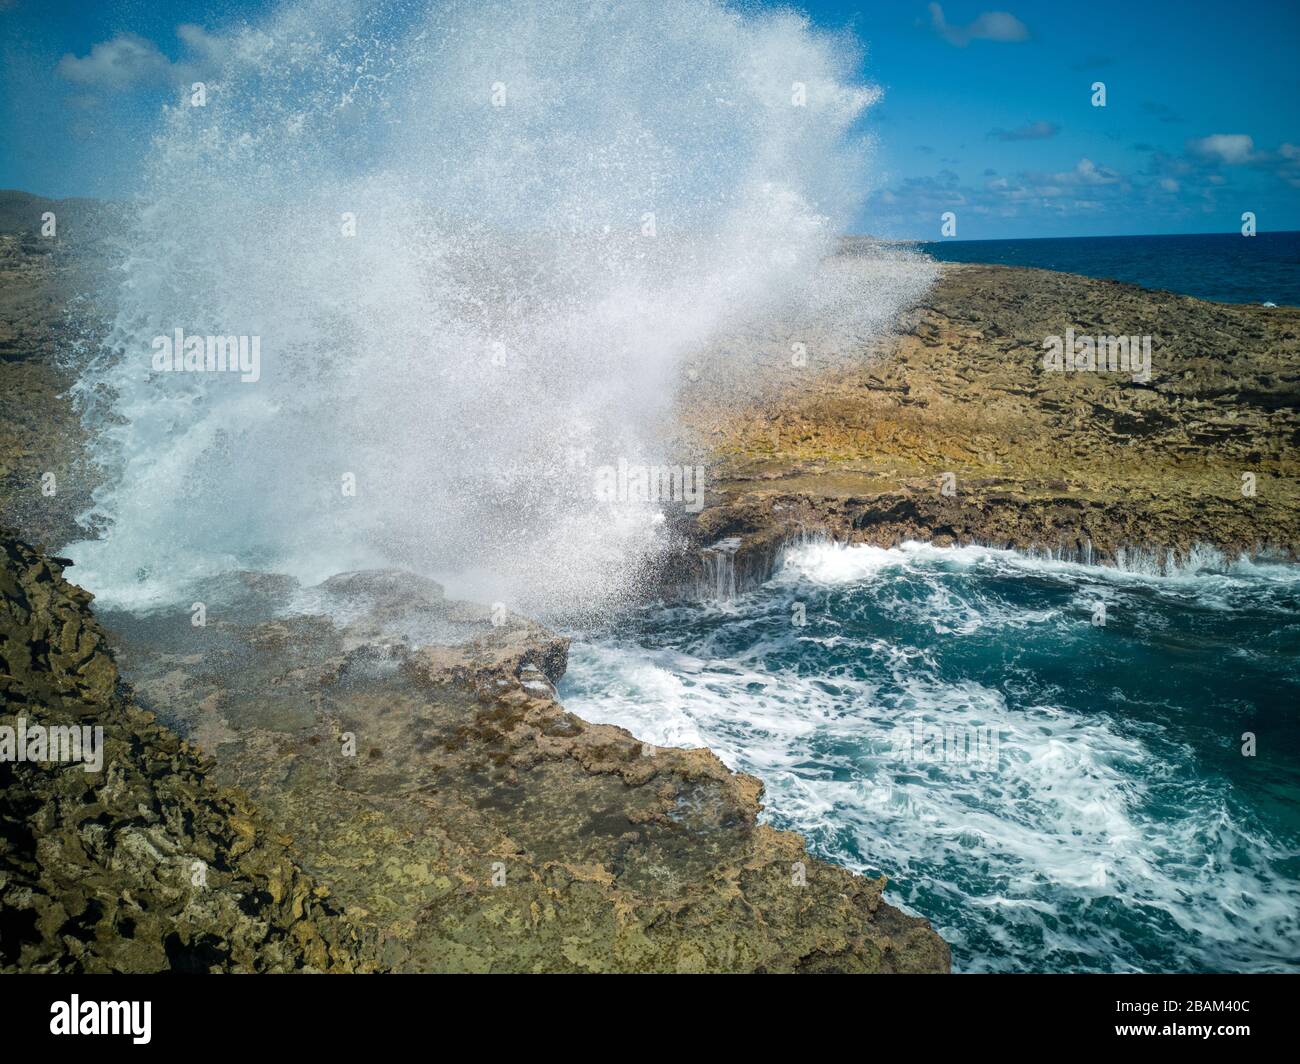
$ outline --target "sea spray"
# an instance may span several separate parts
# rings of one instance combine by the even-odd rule
[[[233,569],[275,570],[313,582],[345,569],[394,565],[429,574],[491,574],[478,593],[535,611],[613,601],[634,586],[667,543],[660,503],[573,491],[566,454],[587,453],[595,465],[677,466],[660,441],[685,359],[726,358],[726,336],[764,334],[788,351],[800,308],[857,345],[876,333],[931,280],[926,261],[895,252],[872,276],[870,252],[849,268],[826,261],[871,186],[870,145],[861,124],[877,92],[862,80],[854,42],[816,32],[795,14],[742,15],[710,0],[675,0],[655,5],[555,2],[384,4],[317,1],[283,5],[257,25],[206,28],[220,76],[166,109],[141,161],[140,203],[114,293],[118,314],[77,388],[105,483],[82,522],[103,536],[68,546],[83,581],[110,605],[135,608],[183,600],[193,582]],[[260,337],[260,375],[154,371],[150,341],[178,330],[189,336]]]

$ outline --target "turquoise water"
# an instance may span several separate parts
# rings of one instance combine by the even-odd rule
[[[1300,232],[1261,232],[1249,239],[1237,233],[932,242],[919,245],[922,250],[941,261],[987,263],[1048,269],[1120,281],[1221,302],[1300,305]]]
[[[1012,552],[909,544],[895,550],[817,545],[796,550],[769,584],[732,602],[646,610],[575,644],[561,695],[570,710],[662,745],[709,746],[731,766],[762,778],[769,822],[805,833],[815,854],[864,873],[890,875],[889,900],[929,918],[950,943],[958,971],[1300,971],[1300,568],[1239,562],[1164,576],[1028,558]],[[1243,756],[1243,733],[1255,734],[1256,755]]]

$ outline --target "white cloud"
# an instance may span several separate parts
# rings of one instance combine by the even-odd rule
[[[65,54],[56,66],[56,72],[67,80],[90,89],[121,91],[152,84],[186,83],[194,79],[203,80],[227,55],[230,45],[227,40],[212,35],[198,25],[181,24],[175,32],[192,56],[188,61],[171,62],[153,41],[132,33],[123,33],[94,45],[85,57]]]
[[[166,77],[171,65],[154,42],[132,33],[122,33],[112,39],[95,44],[88,55],[80,58],[66,53],[56,67],[56,72],[69,81],[82,85],[113,90],[121,90],[160,80]]]
[[[986,40],[1004,42],[1020,42],[1029,39],[1029,30],[1017,17],[1007,12],[983,12],[970,23],[964,26],[949,24],[939,3],[933,1],[929,6],[932,26],[945,41],[958,47],[965,47],[971,40]]]
[[[1054,180],[1063,184],[1075,184],[1098,185],[1113,184],[1120,181],[1120,174],[1107,166],[1099,166],[1086,157],[1079,160],[1073,171],[1053,175]]]
[[[1229,165],[1243,164],[1251,161],[1255,153],[1253,138],[1244,134],[1215,134],[1205,137],[1189,140],[1187,146],[1190,152],[1203,158],[1217,161]]]

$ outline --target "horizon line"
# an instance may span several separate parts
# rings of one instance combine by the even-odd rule
[[[944,244],[1006,242],[1023,242],[1039,240],[1172,238],[1191,236],[1232,236],[1241,234],[1228,230],[1169,233],[1133,233],[1089,234],[1066,236],[1004,237],[964,238],[942,238],[936,239],[875,237],[870,234],[860,233],[841,234],[843,238],[865,238],[897,243]],[[1285,230],[1260,230],[1255,235],[1300,235],[1300,229]]]

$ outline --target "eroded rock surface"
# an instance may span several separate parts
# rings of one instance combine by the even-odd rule
[[[567,657],[567,641],[524,619],[444,599],[436,586],[399,573],[360,573],[335,578],[305,596],[323,602],[346,585],[348,610],[341,615],[256,615],[270,603],[230,594],[198,629],[187,614],[110,618],[141,700],[216,756],[215,778],[243,789],[293,837],[294,851],[312,875],[329,885],[351,919],[379,935],[381,963],[399,971],[947,971],[949,950],[925,921],[907,916],[882,901],[883,880],[866,879],[810,858],[800,837],[759,824],[761,783],[730,771],[708,750],[652,749],[619,728],[587,724],[564,710],[553,694]]]
[[[94,306],[89,294],[97,291],[93,276],[107,268],[105,252],[118,212],[109,206],[86,200],[51,200],[16,191],[0,191],[0,523],[21,529],[31,541],[56,547],[77,537],[76,515],[88,507],[95,477],[92,463],[85,461],[83,428],[66,395],[76,376],[70,368],[78,355],[85,358],[90,348],[80,346],[89,322],[104,319],[104,309]],[[45,215],[54,214],[54,235],[43,235]]]
[[[923,920],[908,917],[881,901],[882,884],[808,858],[800,837],[758,824],[760,783],[729,771],[708,751],[650,750],[621,729],[587,724],[564,711],[554,697],[568,642],[521,618],[495,618],[484,608],[448,601],[436,584],[405,573],[351,573],[306,590],[273,573],[232,574],[203,592],[209,623],[196,629],[189,613],[110,617],[107,637],[89,612],[89,596],[62,580],[60,563],[6,537],[0,624],[5,724],[24,712],[29,721],[91,721],[105,726],[109,767],[98,781],[78,767],[0,764],[0,968],[26,971],[391,969],[450,971],[946,971],[948,948]],[[0,521],[18,527],[27,540],[57,546],[85,535],[75,523],[97,481],[69,399],[80,321],[103,321],[106,311],[81,302],[103,260],[94,244],[108,233],[78,205],[0,192]],[[51,208],[61,217],[58,240],[39,235],[40,215]],[[194,860],[206,862],[209,888],[191,885]],[[120,681],[115,654],[134,690]]]
[[[42,972],[259,971],[348,971],[368,966],[363,936],[341,915],[327,888],[303,873],[288,850],[287,842],[244,797],[212,782],[209,759],[134,703],[122,685],[102,630],[88,611],[90,596],[62,578],[62,565],[5,533],[0,538],[0,727],[102,727],[103,767],[89,773],[83,764],[0,759],[0,971]]]
[[[1229,554],[1244,552],[1296,557],[1300,525],[1300,308],[1227,305],[1061,273],[994,266],[945,264],[937,285],[911,316],[900,339],[858,351],[856,362],[830,338],[809,347],[806,368],[779,367],[761,402],[724,401],[730,382],[702,379],[684,390],[685,443],[706,466],[714,487],[708,508],[684,527],[698,548],[738,538],[732,557],[740,584],[767,577],[780,544],[807,531],[886,547],[908,539],[1040,549],[1107,563],[1148,551],[1158,563],[1206,544]],[[1044,340],[1072,328],[1079,335],[1131,335],[1152,337],[1151,380],[1138,383],[1130,373],[1056,373],[1043,370]],[[685,557],[669,583],[709,586],[708,557]]]

